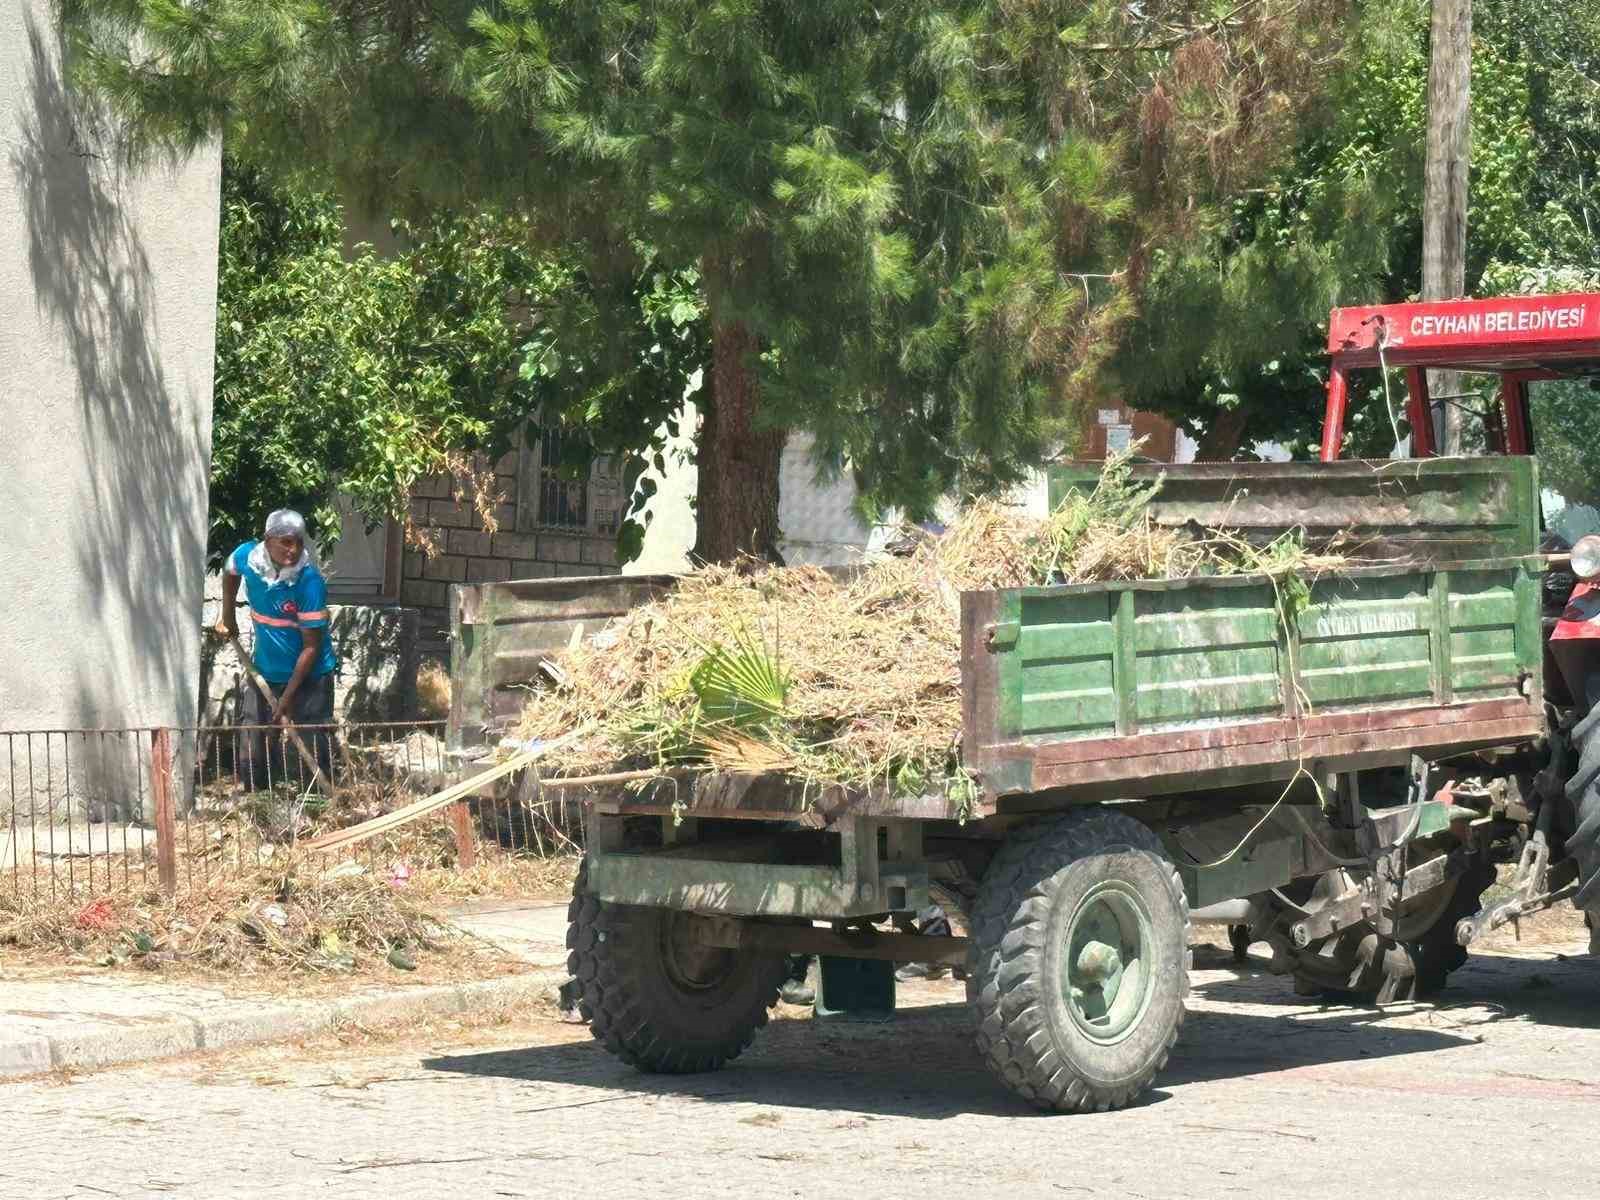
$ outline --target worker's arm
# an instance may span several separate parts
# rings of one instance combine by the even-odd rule
[[[302,639],[302,646],[290,679],[281,692],[272,715],[273,724],[286,719],[291,710],[291,703],[302,683],[309,674],[316,661],[325,632],[322,626],[302,626],[300,630]]]
[[[222,612],[216,621],[214,628],[219,637],[238,637],[238,583],[243,577],[238,571],[238,556],[245,547],[242,546],[227,556],[227,565],[222,568]]]
[[[226,571],[223,576],[221,614],[213,630],[219,635],[226,638],[237,638],[238,632],[236,605],[242,576]]]

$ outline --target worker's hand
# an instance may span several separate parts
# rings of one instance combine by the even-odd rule
[[[269,724],[282,725],[288,726],[289,722],[289,716],[280,700],[279,704],[274,705]]]
[[[239,633],[236,620],[224,617],[213,626],[213,633],[219,637],[228,640],[236,639]]]

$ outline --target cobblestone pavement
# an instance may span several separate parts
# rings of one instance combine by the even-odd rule
[[[717,1075],[671,1078],[641,1076],[609,1059],[580,1028],[538,1018],[486,1031],[359,1045],[264,1049],[76,1077],[0,1084],[7,1152],[0,1156],[0,1197],[10,1200],[99,1197],[288,1198],[528,1197],[867,1196],[1392,1197],[1580,1197],[1596,1195],[1600,1151],[1600,963],[1556,958],[1552,947],[1533,959],[1484,956],[1462,973],[1443,1007],[1372,1011],[1305,1006],[1283,980],[1224,968],[1220,954],[1202,955],[1185,1036],[1158,1089],[1133,1110],[1092,1116],[1039,1116],[1017,1104],[989,1078],[970,1046],[959,984],[915,984],[906,999],[919,1004],[885,1027],[779,1019],[744,1058]]]

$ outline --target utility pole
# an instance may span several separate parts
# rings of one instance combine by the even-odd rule
[[[1471,0],[1432,0],[1423,225],[1422,299],[1429,300],[1451,299],[1464,295],[1470,129],[1469,113],[1472,21]],[[1436,420],[1436,443],[1444,455],[1461,453],[1461,414],[1456,402],[1441,402]],[[1436,397],[1457,396],[1462,389],[1459,372],[1430,372],[1430,394]]]

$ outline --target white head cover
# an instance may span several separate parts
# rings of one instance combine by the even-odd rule
[[[250,551],[249,564],[269,585],[280,582],[291,586],[303,569],[315,563],[304,518],[296,510],[280,509],[271,513],[266,520],[263,539]],[[301,552],[297,560],[289,566],[280,568],[272,559],[267,549],[265,538],[296,537],[301,543]]]

